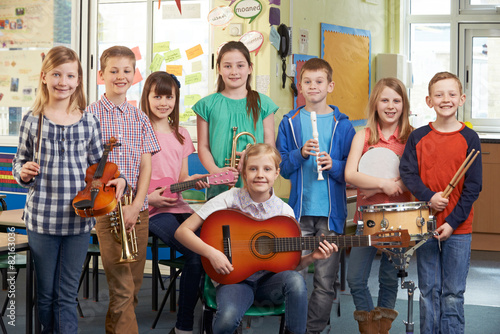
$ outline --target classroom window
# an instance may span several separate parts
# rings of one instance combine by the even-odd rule
[[[428,83],[430,78],[437,72],[450,69],[450,24],[423,24],[411,24],[410,49],[410,56],[413,66],[413,85],[410,96],[410,104],[413,116],[413,126],[418,127],[427,124],[435,119],[435,115],[434,110],[429,108],[425,102],[425,98],[428,94]]]
[[[127,99],[139,107],[144,83],[150,73],[160,70],[175,74],[181,83],[180,96],[180,124],[189,131],[192,139],[196,144],[196,117],[191,108],[199,99],[207,95],[213,88],[212,79],[210,38],[211,30],[207,17],[210,9],[211,1],[199,0],[185,0],[181,1],[182,9],[181,15],[175,1],[162,1],[159,8],[158,1],[146,0],[99,0],[96,11],[97,15],[96,24],[93,28],[97,33],[96,46],[90,45],[91,55],[95,60],[95,64],[91,69],[93,77],[89,82],[89,87],[97,87],[90,92],[89,103],[97,100],[105,91],[105,86],[99,79],[97,70],[99,69],[98,60],[104,50],[114,45],[123,45],[133,49],[140,58],[137,62],[137,68],[136,83],[128,90]],[[97,48],[95,52],[91,51]]]
[[[478,131],[491,132],[498,132],[498,127],[500,127],[500,98],[498,94],[500,87],[500,24],[464,24],[460,26],[460,40],[463,40],[464,57],[463,66],[460,67],[465,78],[464,85],[464,92],[467,98],[464,108],[464,120],[471,122]]]
[[[450,0],[412,0],[410,10],[411,15],[435,15],[450,14]]]
[[[428,82],[436,72],[447,71],[457,74],[462,83],[467,102],[458,110],[457,117],[459,121],[470,122],[476,131],[489,132],[500,132],[500,116],[499,112],[500,100],[497,93],[500,88],[499,72],[500,50],[500,26],[498,14],[496,14],[496,5],[500,5],[500,0],[461,0],[457,1],[441,0],[428,1],[409,0],[405,1],[407,14],[406,19],[407,53],[413,67],[413,86],[410,90],[410,99],[412,114],[412,124],[416,127],[422,126],[435,119],[435,112],[426,106],[425,99]]]
[[[98,7],[98,56],[95,63],[99,64],[99,58],[103,51],[112,46],[119,45],[126,46],[136,51],[136,58],[141,58],[136,61],[136,78],[146,78],[146,58],[147,14],[147,2],[116,2],[112,3],[101,3]],[[133,104],[138,107],[142,91],[144,81],[140,81],[130,87],[127,93],[127,99]],[[97,100],[105,93],[105,88],[104,83],[97,79]],[[96,66],[100,71],[100,65]],[[93,99],[89,104],[95,101]]]
[[[465,11],[491,13],[496,13],[496,7],[500,5],[500,1],[498,0],[460,0],[460,5],[461,10]]]
[[[34,102],[39,79],[42,62],[42,54],[46,54],[53,46],[62,45],[69,47],[79,53],[79,37],[73,32],[80,30],[80,19],[77,15],[80,8],[79,0],[20,0],[18,1],[0,1],[0,114],[0,139],[2,144],[16,146],[18,141],[20,123],[24,114],[30,110]]]

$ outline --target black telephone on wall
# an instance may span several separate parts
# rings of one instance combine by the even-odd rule
[[[284,24],[280,24],[277,30],[279,35],[280,35],[280,43],[278,52],[281,58],[285,58],[289,53],[290,37],[288,27]]]
[[[280,37],[280,43],[278,53],[282,61],[282,88],[285,88],[286,81],[287,77],[286,70],[286,58],[290,52],[290,35],[288,27],[284,24],[280,24],[277,30]],[[298,92],[292,77],[292,81],[291,88],[295,97],[298,95]]]

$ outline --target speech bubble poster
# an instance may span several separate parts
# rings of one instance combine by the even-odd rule
[[[239,2],[234,6],[234,13],[239,17],[246,19],[250,19],[249,23],[253,23],[251,22],[260,14],[262,10],[262,6],[260,2],[257,0],[243,0]]]

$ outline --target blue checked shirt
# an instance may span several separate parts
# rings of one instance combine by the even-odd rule
[[[96,116],[100,121],[103,140],[106,144],[111,137],[115,137],[121,145],[113,148],[108,157],[108,161],[113,162],[117,165],[121,173],[125,177],[135,193],[137,189],[137,184],[139,176],[141,157],[142,154],[147,153],[155,154],[161,150],[161,149],[148,117],[139,109],[130,104],[126,101],[120,105],[116,105],[103,95],[99,101],[93,103],[86,109]],[[146,197],[141,211],[148,209],[148,201]]]
[[[42,141],[40,159],[40,174],[27,183],[23,182],[20,177],[21,168],[27,161],[33,161],[37,144],[38,116],[34,116],[29,111],[23,118],[20,128],[20,134],[17,152],[13,162],[13,176],[21,186],[29,188],[24,211],[24,219],[29,230],[42,234],[57,235],[74,235],[89,232],[95,223],[94,219],[78,217],[72,206],[72,202],[77,193],[86,187],[85,176],[87,168],[91,165],[99,162],[103,151],[100,128],[98,119],[90,113],[84,112],[80,121],[68,126],[58,125],[44,117],[42,129]]]

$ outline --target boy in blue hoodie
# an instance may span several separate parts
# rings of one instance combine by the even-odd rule
[[[326,236],[343,234],[347,210],[344,171],[351,144],[355,131],[347,116],[335,106],[326,104],[327,94],[332,92],[335,84],[332,80],[332,68],[324,59],[314,58],[304,63],[301,70],[299,87],[306,101],[306,105],[293,110],[284,116],[280,124],[276,145],[282,157],[280,168],[282,177],[291,180],[291,189],[288,203],[293,209],[302,230],[302,236]],[[307,333],[321,333],[328,323],[333,302],[336,296],[334,287],[339,267],[339,253],[334,253],[329,259],[315,262],[313,290],[308,306]],[[311,111],[316,113],[318,139],[313,139],[313,127],[311,119]],[[325,180],[319,180],[319,171]]]

